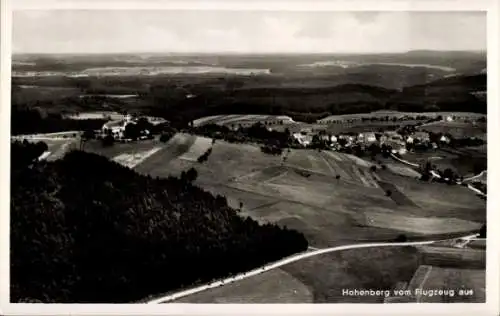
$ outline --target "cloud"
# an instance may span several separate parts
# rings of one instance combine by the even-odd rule
[[[241,11],[187,11],[143,10],[139,11],[121,10],[49,10],[45,11],[15,11],[13,17],[13,46],[17,52],[47,52],[70,53],[99,52],[261,52],[384,52],[423,49],[477,50],[486,48],[486,19],[484,13],[464,12],[301,12]]]

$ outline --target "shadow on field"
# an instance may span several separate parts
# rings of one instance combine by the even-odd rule
[[[394,184],[382,181],[377,181],[377,182],[382,189],[387,192],[391,193],[387,194],[391,199],[399,205],[405,206],[420,207],[417,205],[399,190]]]

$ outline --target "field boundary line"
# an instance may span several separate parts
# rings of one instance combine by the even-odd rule
[[[361,173],[359,169],[356,165],[352,165],[352,169],[354,173],[361,181],[366,187],[371,187],[371,186],[365,178]]]

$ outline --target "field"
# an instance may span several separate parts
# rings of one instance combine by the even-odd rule
[[[485,221],[486,211],[486,207],[485,203],[466,188],[462,186],[419,181],[394,174],[388,171],[381,170],[377,172],[384,181],[396,185],[399,191],[416,203],[419,207],[418,209],[410,208],[406,210],[409,213],[417,215],[435,218],[454,218],[471,221],[479,223]]]
[[[198,158],[205,153],[208,149],[212,147],[212,139],[204,137],[196,137],[195,141],[194,142],[188,151],[181,155],[179,158],[182,159],[190,161],[197,161]]]
[[[230,301],[236,303],[241,297],[250,298],[252,303],[372,303],[383,302],[385,296],[351,296],[342,294],[342,289],[364,289],[391,290],[400,282],[409,282],[418,266],[418,251],[411,247],[395,247],[391,248],[370,248],[358,250],[347,250],[329,254],[319,255],[286,265],[280,269],[281,273],[272,270],[255,277],[264,282],[255,283],[245,280],[185,297],[175,302],[190,303],[217,303],[221,301],[217,297],[229,297]],[[284,273],[284,277],[279,280],[275,277]]]
[[[210,139],[184,134],[178,134],[165,144],[151,141],[115,145],[109,148],[93,148],[114,160],[121,155],[140,155],[155,150],[154,154],[135,166],[136,171],[154,176],[176,175],[193,166],[198,172],[197,184],[211,192],[224,195],[232,207],[240,209],[243,216],[250,216],[262,222],[273,222],[305,232],[313,247],[324,247],[365,240],[391,240],[401,233],[418,238],[422,236],[443,233],[453,233],[474,230],[485,220],[485,204],[464,187],[422,182],[414,179],[398,175],[388,170],[378,170],[374,173],[369,170],[371,163],[354,156],[330,151],[294,150],[285,153],[287,158],[263,154],[258,146],[249,144],[232,144],[222,141],[216,141],[206,162],[200,164],[194,160],[212,145]],[[385,190],[391,190],[392,194],[388,197]]]
[[[426,290],[441,289],[454,290],[454,295],[427,295],[418,292],[413,301],[424,303],[464,303],[468,302],[473,303],[485,303],[485,284],[486,278],[484,270],[441,267],[426,265],[422,265],[417,270],[408,288],[413,292],[417,289]],[[467,295],[459,295],[459,289],[467,291],[473,291]]]
[[[36,142],[41,141],[47,144],[48,148],[47,152],[44,156],[46,160],[51,161],[58,159],[64,156],[64,154],[73,149],[77,149],[79,145],[79,141],[77,139],[67,138],[69,139],[47,138],[40,139],[36,138],[31,139],[27,139],[31,142]]]
[[[214,143],[207,162],[199,163],[193,160],[211,145],[211,140],[185,134],[178,134],[153,155],[134,168],[139,172],[157,176],[177,175],[183,170],[193,167],[198,171],[197,184],[213,193],[225,195],[231,206],[241,210],[241,216],[250,216],[262,222],[274,222],[304,232],[312,247],[325,247],[370,240],[392,240],[402,233],[414,238],[439,234],[450,234],[477,229],[485,216],[485,203],[463,187],[421,182],[414,179],[397,175],[388,170],[379,170],[374,173],[369,170],[371,163],[351,155],[328,151],[294,150],[283,154],[288,158],[263,154],[258,146],[249,144],[233,144],[222,141]],[[391,189],[392,195],[386,196],[386,189]],[[151,144],[148,150],[155,146]]]
[[[459,175],[466,177],[474,176],[478,165],[482,165],[486,166],[487,163],[487,159],[486,155],[478,152],[472,152],[465,150],[437,149],[439,150],[417,153],[408,153],[404,155],[403,159],[407,160],[407,161],[424,165],[428,160],[433,165],[435,165],[440,171],[449,168]]]
[[[382,122],[374,122],[358,123],[360,122],[349,124],[330,124],[326,127],[327,132],[337,135],[343,133],[352,133],[375,132],[380,132],[390,130],[397,130],[399,127],[414,124],[418,121],[413,121],[391,122],[393,121],[386,122],[380,121]]]
[[[421,178],[421,174],[416,171],[410,167],[409,167],[405,165],[393,163],[389,163],[387,164],[386,164],[388,171],[389,169],[392,173],[400,175],[417,179]]]
[[[477,123],[475,126],[470,123],[460,122],[434,122],[432,123],[426,124],[419,127],[420,130],[437,133],[449,133],[452,137],[457,138],[477,137],[486,140],[486,123]]]
[[[421,248],[422,260],[425,264],[435,266],[460,268],[485,269],[486,253],[485,249],[469,248],[451,248],[432,246],[426,246]]]
[[[486,216],[485,203],[464,187],[424,182],[386,170],[370,171],[371,163],[360,158],[338,152],[309,150],[287,150],[280,156],[265,155],[256,144],[233,144],[218,140],[213,146],[210,139],[178,133],[155,153],[137,165],[134,170],[154,176],[176,175],[193,166],[198,172],[196,184],[213,193],[225,196],[229,204],[239,210],[241,216],[249,216],[262,223],[271,222],[300,231],[306,236],[312,249],[368,242],[391,242],[403,233],[409,240],[438,239],[460,235],[479,229]],[[341,295],[341,288],[391,288],[400,282],[409,282],[419,264],[416,258],[420,256],[415,248],[390,248],[352,250],[316,256],[287,265],[276,271],[266,272],[260,276],[183,298],[181,302],[228,303],[251,302],[257,303],[280,302],[381,302],[385,297],[353,297]],[[131,150],[133,144],[116,144],[114,148],[101,148],[109,157],[119,156],[121,150],[136,154],[140,149]],[[156,140],[138,144],[142,153],[159,146]],[[206,162],[199,163],[194,159],[209,147],[213,149]],[[391,196],[386,195],[387,188],[393,192]]]
[[[193,121],[193,126],[200,126],[208,124],[215,124],[229,126],[233,125],[236,126],[240,124],[246,124],[246,125],[264,121],[276,124],[277,125],[281,125],[280,122],[281,121],[285,124],[289,123],[293,123],[289,118],[284,116],[264,115],[242,115],[234,114],[232,115],[219,115],[204,117]]]
[[[305,285],[294,277],[281,269],[275,269],[240,281],[206,291],[197,293],[177,300],[176,303],[218,303],[241,304],[256,303],[260,304],[273,303],[313,303],[313,294],[309,287]]]
[[[113,158],[113,161],[117,162],[127,167],[132,168],[139,164],[146,159],[150,157],[157,152],[163,148],[159,147],[155,147],[152,149],[144,152],[129,154],[121,154]]]

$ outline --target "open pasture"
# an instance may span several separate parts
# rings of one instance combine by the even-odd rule
[[[141,163],[162,149],[161,147],[155,147],[151,149],[143,152],[136,152],[132,154],[121,154],[113,158],[113,162],[114,161],[123,165],[129,168],[133,168]]]
[[[392,183],[382,181],[378,181],[378,183],[384,191],[386,191],[389,195],[391,199],[395,201],[398,205],[418,207],[414,202],[398,189],[399,188]]]
[[[418,253],[416,249],[411,247],[393,247],[389,248],[372,248],[348,250],[315,256],[286,265],[282,269],[289,273],[311,289],[314,295],[314,303],[379,303],[384,301],[384,296],[355,296],[343,295],[342,289],[363,289],[392,290],[400,282],[408,282],[418,266]]]
[[[247,304],[252,303],[256,304],[279,303],[283,304],[288,303],[313,303],[313,295],[309,288],[288,273],[280,269],[274,269],[252,277],[220,287],[197,293],[176,300],[175,303],[206,303]]]
[[[169,167],[169,164],[174,160],[189,151],[191,147],[196,141],[196,136],[185,134],[178,133],[162,146],[162,150],[147,159],[135,168],[136,171],[153,176],[165,177],[173,174],[170,171],[183,171]]]
[[[418,251],[411,247],[393,247],[389,248],[372,248],[347,250],[319,255],[288,264],[278,269],[265,272],[257,276],[205,291],[179,299],[174,303],[220,303],[225,302],[240,303],[242,298],[249,299],[251,303],[380,303],[384,301],[384,296],[351,296],[342,294],[342,289],[363,289],[392,290],[400,281],[409,282],[418,266]],[[222,301],[217,297],[228,297],[227,301]]]
[[[278,156],[263,154],[259,146],[250,144],[234,144],[221,141],[217,141],[212,147],[212,151],[205,163],[195,165],[199,175],[200,181],[217,182],[223,182],[234,181],[239,178],[253,173],[262,171],[266,168],[279,165],[282,158]]]
[[[443,289],[454,290],[454,295],[437,295],[433,296],[427,295],[416,295],[412,298],[414,302],[429,303],[483,303],[485,302],[485,283],[486,279],[485,270],[479,269],[448,268],[426,265],[422,265],[417,270],[407,289],[415,293],[415,289],[426,290]],[[460,289],[473,291],[470,295],[458,295]]]
[[[205,153],[208,149],[212,147],[212,140],[211,138],[196,136],[196,138],[194,142],[187,152],[186,152],[178,158],[190,161],[197,161],[198,158]]]
[[[401,233],[413,238],[446,233],[450,234],[477,229],[485,217],[484,201],[478,199],[465,188],[435,183],[425,183],[406,177],[398,176],[387,170],[379,170],[374,173],[359,165],[359,158],[335,152],[304,150],[292,150],[286,162],[282,164],[282,157],[263,154],[258,146],[245,144],[232,144],[222,141],[216,142],[207,161],[203,163],[179,159],[193,148],[197,137],[179,133],[154,154],[135,167],[137,171],[155,176],[177,175],[183,170],[193,167],[199,172],[195,183],[213,193],[225,196],[230,206],[240,210],[240,216],[249,216],[261,222],[274,222],[303,232],[313,247],[325,247],[342,244],[373,240],[384,241],[393,240]],[[388,185],[393,193],[390,197],[385,194]],[[152,141],[144,151],[156,148]],[[477,200],[471,205],[470,200]],[[338,173],[341,177],[336,179]]]
[[[333,177],[339,176],[342,181],[350,182],[363,185],[369,187],[378,187],[372,180],[370,174],[366,171],[372,164],[362,159],[352,155],[326,150],[320,152],[313,150],[292,150],[286,160],[286,165],[315,173],[322,174]]]
[[[46,157],[47,161],[51,161],[56,160],[62,158],[65,154],[71,150],[77,149],[79,146],[78,140],[72,139],[48,139],[43,141],[49,146],[47,151],[51,153]]]
[[[91,140],[83,143],[83,151],[89,152],[101,155],[106,157],[112,159],[117,156],[123,154],[132,154],[138,152],[143,152],[164,144],[155,140],[145,140],[133,142],[126,143],[116,142],[111,146],[106,147],[102,145],[101,140]]]
[[[449,134],[455,138],[463,138],[474,137],[481,138],[486,140],[487,127],[485,123],[478,123],[474,126],[472,123],[458,122],[457,121],[449,122],[440,121],[422,125],[417,129],[430,132],[437,133],[442,133]]]
[[[463,248],[443,247],[429,245],[431,246],[422,246],[420,250],[421,254],[421,262],[430,265],[444,267],[468,268],[479,269],[484,269],[486,265],[486,253],[484,249]]]
[[[453,218],[420,217],[409,215],[399,211],[391,212],[367,211],[365,213],[364,224],[370,226],[391,229],[397,229],[404,232],[425,235],[434,235],[461,232],[461,231],[466,233],[471,231],[478,230],[482,224],[469,221]]]
[[[386,164],[388,170],[394,173],[395,174],[412,178],[416,179],[420,179],[421,175],[421,174],[410,167],[402,164],[391,163],[387,163],[389,164]]]
[[[484,222],[486,219],[486,206],[485,201],[481,200],[472,192],[463,186],[455,185],[448,185],[443,183],[439,183],[419,181],[405,177],[396,175],[387,171],[382,170],[377,172],[384,182],[391,183],[403,194],[413,201],[418,204],[420,208],[412,211],[422,216],[445,217],[462,219],[477,222]]]

